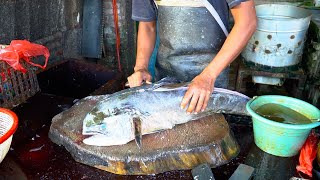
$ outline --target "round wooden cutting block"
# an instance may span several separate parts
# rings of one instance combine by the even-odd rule
[[[223,115],[221,114],[216,114],[175,126],[175,128],[142,136],[142,149],[138,148],[134,140],[124,145],[101,147],[85,145],[82,141],[85,137],[82,134],[82,122],[85,116],[102,97],[98,96],[82,99],[69,109],[55,116],[50,127],[49,136],[52,141],[59,145],[63,145],[71,154],[76,161],[116,174],[129,175],[158,174],[166,171],[191,169],[202,163],[207,163],[212,167],[216,167],[227,163],[239,154],[240,149]]]

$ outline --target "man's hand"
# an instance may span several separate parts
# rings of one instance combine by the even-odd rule
[[[130,88],[131,87],[141,86],[144,81],[148,84],[151,84],[152,78],[152,77],[149,72],[145,69],[142,69],[135,71],[132,75],[127,78]]]
[[[201,74],[197,76],[194,78],[189,86],[187,91],[181,103],[181,108],[183,109],[189,104],[188,108],[187,109],[187,113],[191,113],[193,112],[197,113],[201,111],[204,111],[207,106],[210,97],[212,92],[213,92],[214,86],[215,78],[211,78],[206,75],[205,73],[201,73]]]
[[[249,40],[256,29],[257,23],[257,19],[253,0],[250,0],[243,2],[231,9],[231,12],[234,18],[235,24],[232,29],[229,35],[220,50],[208,66],[204,70],[201,74],[194,78],[187,91],[182,101],[181,106],[183,109],[189,104],[187,111],[189,113],[203,111],[207,106],[208,101],[210,96],[213,91],[215,79],[241,52]]]
[[[137,45],[137,52],[136,63],[133,74],[127,78],[130,87],[132,87],[141,86],[144,81],[149,84],[151,83],[152,77],[148,71],[147,69],[150,58],[154,49],[154,47],[156,39],[156,21],[144,22],[140,21],[142,22],[139,22],[138,34]]]

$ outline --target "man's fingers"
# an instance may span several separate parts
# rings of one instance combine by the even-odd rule
[[[146,78],[145,79],[145,80],[147,84],[151,84],[152,78],[152,76],[148,73]]]
[[[127,78],[128,82],[127,84],[126,82],[126,86],[134,87],[139,86],[141,86],[143,83],[144,82],[148,84],[151,84],[152,78],[152,76],[146,71],[137,71]]]
[[[130,75],[127,79],[127,82],[125,84],[126,87],[131,87],[130,84],[130,83],[132,80],[131,81],[131,77]]]
[[[201,111],[204,111],[207,106],[208,103],[210,98],[214,82],[210,80],[210,81],[207,80],[207,76],[200,74],[193,79],[188,87],[188,89],[183,98],[181,103],[181,107],[184,109],[188,104],[187,113],[191,113],[193,112],[197,113]]]
[[[206,108],[208,104],[210,97],[211,93],[207,93],[209,94],[206,94],[203,104],[201,111],[204,111]]]
[[[180,106],[182,110],[183,109],[184,109],[189,102],[192,97],[193,93],[192,91],[188,90],[187,91],[184,96]]]
[[[205,93],[201,93],[199,97],[195,111],[195,113],[196,113],[200,112],[203,108],[203,106],[206,95]]]
[[[152,76],[145,70],[141,70],[137,71],[127,78],[128,82],[127,84],[126,82],[126,86],[129,85],[131,87],[135,87],[140,86],[144,83],[148,84],[152,84]]]
[[[199,98],[199,94],[194,93],[192,97],[189,105],[187,111],[187,113],[192,113],[194,110],[197,104]]]
[[[140,86],[142,82],[141,83],[142,79],[138,77],[136,77],[132,75],[133,76],[131,76],[127,78],[129,86],[132,87]]]

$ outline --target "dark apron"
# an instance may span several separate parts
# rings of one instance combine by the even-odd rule
[[[169,76],[175,77],[182,81],[191,81],[196,76],[200,74],[203,70],[212,60],[221,48],[226,38],[225,35],[210,13],[205,7],[192,7],[170,6],[158,6],[158,17],[160,42],[156,65],[156,81],[164,77]],[[228,76],[229,68],[226,68],[218,77],[215,83],[215,87],[227,88],[228,84]]]

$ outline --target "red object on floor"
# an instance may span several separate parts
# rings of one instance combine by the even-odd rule
[[[297,171],[299,172],[299,171],[309,176],[310,177],[312,177],[312,170],[313,168],[312,163],[315,158],[316,158],[317,150],[317,145],[319,140],[314,131],[312,131],[308,137],[305,143],[302,147],[300,154],[299,161],[299,166],[296,167]]]
[[[20,63],[21,58],[22,59],[26,61],[26,62],[34,66],[44,69],[47,65],[48,59],[50,55],[49,50],[44,46],[38,44],[30,43],[29,41],[25,40],[14,40],[12,41],[11,41],[10,45],[3,49],[0,49],[0,60],[7,62],[13,69],[26,73],[27,71]],[[45,58],[45,63],[46,64],[42,65],[32,62],[31,58],[34,57],[41,56],[42,54]]]

